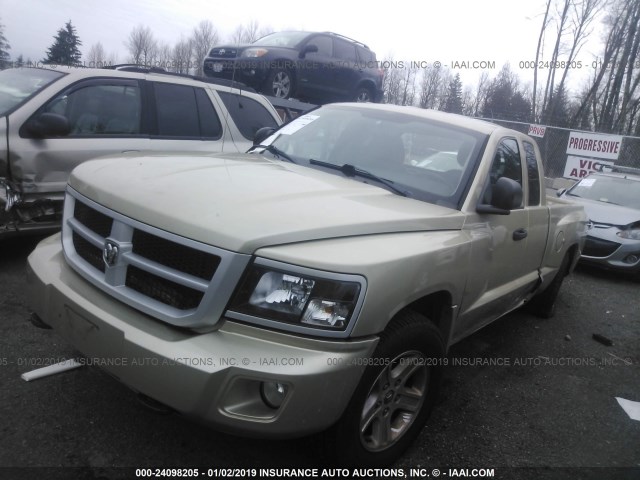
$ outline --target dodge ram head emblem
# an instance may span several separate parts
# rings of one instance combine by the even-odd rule
[[[106,241],[103,249],[103,253],[102,257],[104,262],[107,267],[113,266],[116,262],[118,256],[119,250],[118,245],[110,241]]]

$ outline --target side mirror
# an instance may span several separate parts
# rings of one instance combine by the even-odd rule
[[[70,132],[70,126],[67,118],[59,114],[51,113],[43,113],[38,115],[26,124],[25,128],[28,133],[37,138],[67,136]]]
[[[299,54],[299,58],[303,58],[305,57],[307,53],[314,53],[318,52],[318,48],[317,45],[313,44],[308,44],[304,47],[303,47]]]
[[[254,136],[253,143],[254,146],[259,145],[267,138],[273,134],[276,130],[276,128],[270,127],[263,127],[259,129],[258,129]]]
[[[479,204],[475,210],[479,213],[483,213],[503,215],[509,215],[511,210],[521,207],[523,195],[522,187],[518,182],[506,177],[500,177],[492,188],[490,204]]]

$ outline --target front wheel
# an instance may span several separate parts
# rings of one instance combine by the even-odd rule
[[[284,68],[277,67],[272,70],[267,79],[264,91],[265,94],[279,98],[286,99],[290,98],[293,93],[293,76],[291,72]]]
[[[333,458],[341,464],[357,466],[386,466],[397,460],[416,438],[430,414],[437,392],[441,377],[441,361],[444,356],[444,345],[439,331],[428,319],[414,312],[408,311],[399,314],[382,334],[380,342],[345,412],[338,422],[327,434],[327,445]]]
[[[366,87],[359,87],[356,91],[353,100],[358,103],[373,102],[373,95],[370,89]]]

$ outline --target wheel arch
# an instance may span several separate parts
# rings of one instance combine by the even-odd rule
[[[367,88],[369,91],[374,102],[379,100],[376,97],[376,86],[374,82],[370,79],[363,79],[357,83],[353,91],[354,95],[360,88]]]
[[[408,304],[393,316],[389,323],[401,312],[407,310],[415,312],[421,315],[436,326],[440,333],[445,344],[445,348],[448,350],[451,330],[455,311],[453,303],[453,298],[451,293],[445,290],[442,290],[430,293]]]

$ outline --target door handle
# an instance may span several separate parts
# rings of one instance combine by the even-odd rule
[[[526,229],[524,228],[519,228],[514,231],[512,236],[513,240],[518,241],[523,239],[527,237],[528,233]]]

